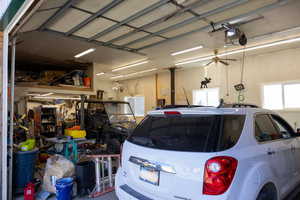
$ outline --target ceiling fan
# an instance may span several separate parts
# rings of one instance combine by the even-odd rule
[[[212,64],[213,63],[218,64],[216,63],[221,63],[227,66],[229,65],[228,61],[237,61],[237,59],[229,59],[225,58],[227,59],[220,58],[216,55],[218,55],[218,51],[216,48],[214,51],[215,57],[212,58],[210,62],[205,65],[206,66],[208,66]]]

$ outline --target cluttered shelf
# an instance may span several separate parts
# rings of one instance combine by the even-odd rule
[[[78,86],[62,85],[64,86],[55,86],[39,85],[34,85],[26,83],[17,83],[16,86],[17,87],[35,88],[43,89],[60,90],[64,90],[81,91],[92,92],[93,90],[92,88],[88,88],[83,86],[82,87]]]

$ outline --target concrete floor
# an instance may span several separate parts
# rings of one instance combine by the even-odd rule
[[[78,198],[78,197],[73,200],[118,200],[118,199],[115,194],[116,193],[112,192],[110,193],[109,193],[103,196],[96,198],[90,198],[86,197]],[[24,199],[23,196],[18,196],[20,197],[16,197],[15,200],[22,200]],[[53,195],[52,197],[47,199],[48,200],[56,200],[56,197]]]

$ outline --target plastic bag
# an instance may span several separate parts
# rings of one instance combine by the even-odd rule
[[[57,155],[55,155],[47,159],[46,167],[45,172],[43,179],[43,187],[42,185],[43,190],[52,193],[56,193],[55,184],[56,184],[56,180],[61,179],[59,178],[71,177],[74,175],[75,171],[75,167],[73,163],[69,160],[64,157],[64,156],[55,154]]]

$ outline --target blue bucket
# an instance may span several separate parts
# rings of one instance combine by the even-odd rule
[[[57,180],[56,183],[56,194],[57,200],[71,200],[72,198],[73,179],[74,178],[67,177],[69,178],[62,178]]]

